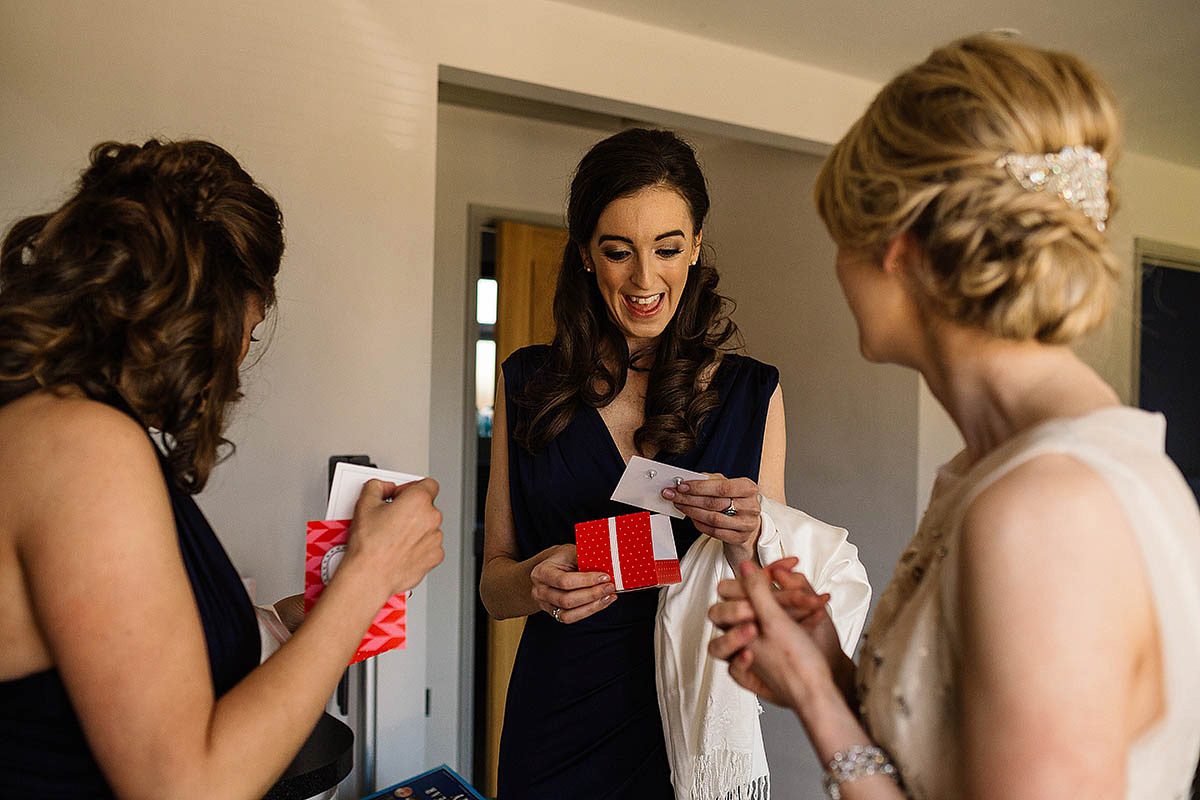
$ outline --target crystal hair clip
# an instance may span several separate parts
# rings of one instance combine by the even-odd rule
[[[1107,196],[1108,182],[1107,160],[1090,146],[1066,146],[1057,153],[1030,155],[1010,153],[995,161],[996,168],[1003,167],[1026,191],[1051,191],[1090,218],[1099,231],[1104,231],[1109,209]]]

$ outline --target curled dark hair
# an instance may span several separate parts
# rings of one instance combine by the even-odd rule
[[[267,309],[275,302],[275,282],[284,246],[279,206],[224,149],[204,141],[160,142],[152,139],[141,146],[107,142],[93,148],[74,195],[56,211],[19,220],[9,230],[0,249],[0,406],[38,389],[57,391],[73,388],[98,401],[128,406],[144,425],[163,431],[170,477],[191,493],[202,489],[225,441],[222,436],[228,405],[240,397],[238,368],[248,304],[257,300]]]
[[[611,320],[593,274],[585,271],[580,248],[587,248],[603,210],[615,200],[655,186],[671,188],[685,200],[690,211],[694,235],[700,233],[710,205],[706,183],[691,146],[669,130],[628,129],[597,143],[580,161],[571,184],[567,218],[569,236],[558,275],[554,303],[555,334],[549,361],[514,400],[526,413],[518,416],[514,438],[533,453],[539,451],[565,428],[583,404],[597,408],[609,404],[625,385],[629,369],[650,364],[643,425],[634,434],[635,445],[642,453],[682,453],[693,448],[702,421],[719,403],[718,391],[710,385],[715,367],[739,332],[729,316],[733,304],[717,292],[719,274],[701,254],[689,274],[673,318],[651,347],[631,353],[622,332]]]

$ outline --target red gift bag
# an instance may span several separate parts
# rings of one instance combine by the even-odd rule
[[[309,612],[331,578],[344,554],[347,532],[352,520],[325,520],[307,522],[307,535],[305,585],[305,614]],[[396,648],[404,648],[406,643],[406,610],[405,595],[399,593],[388,600],[370,625],[350,664]]]

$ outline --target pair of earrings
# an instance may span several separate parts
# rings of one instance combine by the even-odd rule
[[[658,473],[656,469],[648,469],[646,472],[646,478],[651,479],[655,478]],[[683,482],[683,478],[677,476],[673,480],[675,486],[677,487]]]

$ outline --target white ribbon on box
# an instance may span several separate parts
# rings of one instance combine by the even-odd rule
[[[608,517],[607,521],[609,534],[610,555],[612,566],[612,576],[615,588],[618,592],[624,589],[624,584],[621,572],[616,525],[616,517]]]
[[[652,554],[655,561],[677,560],[677,556],[670,519],[664,515],[653,513],[649,516],[651,534]],[[625,587],[621,572],[617,534],[616,517],[609,517],[607,520],[612,568],[612,577],[616,591],[623,591]]]

